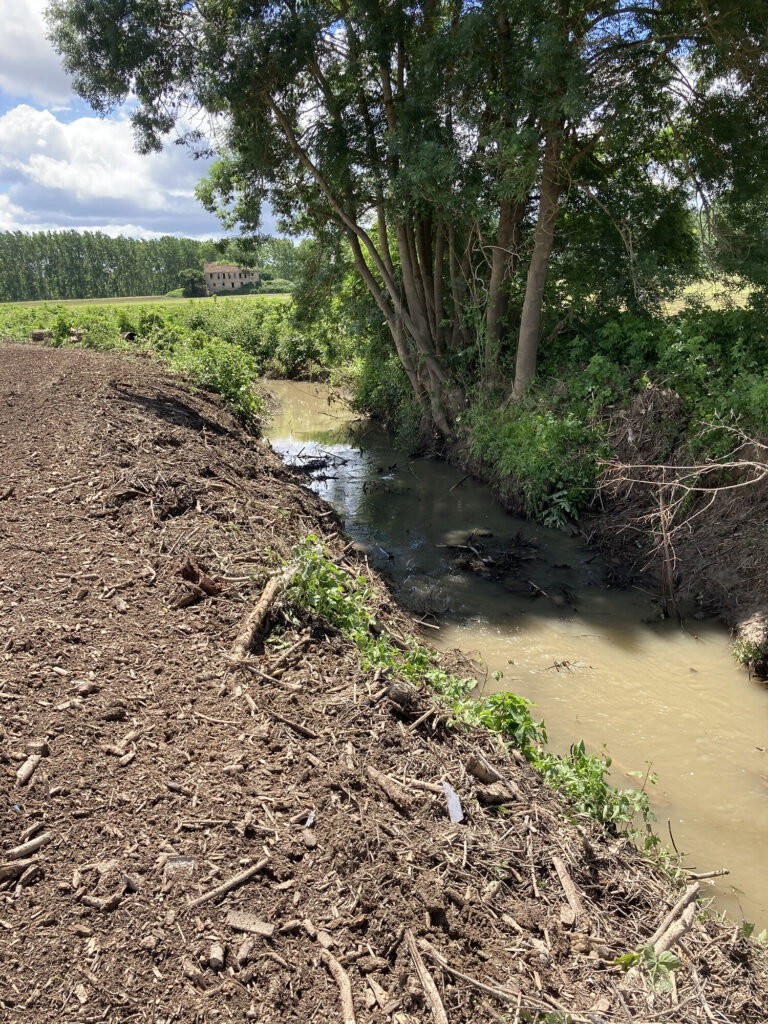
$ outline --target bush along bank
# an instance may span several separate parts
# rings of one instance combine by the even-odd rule
[[[0,306],[0,338],[23,342],[36,338],[53,345],[70,345],[103,351],[117,350],[134,351],[149,350],[161,356],[170,356],[178,349],[197,349],[222,344],[238,348],[249,357],[248,367],[251,375],[294,378],[321,373],[347,356],[332,332],[317,326],[307,327],[298,322],[292,301],[286,298],[255,295],[235,298],[120,304],[91,304],[80,306],[49,304],[31,307],[9,304]]]
[[[509,403],[496,393],[476,392],[461,417],[460,431],[445,455],[491,485],[506,508],[552,527],[578,528],[586,539],[604,552],[617,582],[650,572],[669,612],[693,605],[697,613],[717,615],[739,632],[734,654],[755,671],[764,670],[768,648],[768,529],[762,509],[768,496],[767,480],[754,483],[768,463],[768,348],[765,301],[756,299],[745,309],[690,308],[673,316],[644,316],[628,312],[572,325],[542,345],[539,373],[521,402]],[[394,357],[380,358],[381,341],[373,340],[365,357],[344,372],[358,408],[389,422],[404,444],[413,443],[418,416],[403,371]],[[703,466],[701,474],[683,467]]]

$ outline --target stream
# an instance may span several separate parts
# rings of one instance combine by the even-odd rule
[[[592,752],[606,748],[613,759],[612,783],[638,787],[650,763],[659,780],[649,793],[662,842],[669,843],[669,829],[689,869],[702,872],[728,867],[730,875],[701,883],[731,919],[768,927],[768,880],[765,869],[768,829],[768,687],[748,677],[730,655],[728,631],[716,621],[687,618],[685,628],[662,618],[654,596],[637,588],[614,589],[604,585],[604,565],[576,538],[506,514],[487,488],[442,462],[408,457],[380,427],[359,420],[320,383],[268,381],[278,406],[266,432],[273,449],[293,465],[321,458],[328,463],[307,476],[309,486],[338,509],[349,534],[374,567],[392,579],[397,597],[407,608],[441,627],[425,630],[433,647],[462,649],[487,668],[484,691],[510,690],[535,702],[534,716],[545,721],[551,749],[563,754],[581,738]]]

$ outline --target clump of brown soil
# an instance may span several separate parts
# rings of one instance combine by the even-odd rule
[[[362,672],[355,650],[333,629],[309,618],[295,623],[277,613],[269,641],[241,667],[227,658],[240,623],[265,582],[300,539],[314,531],[350,573],[368,571],[347,552],[334,515],[209,396],[194,395],[152,365],[84,352],[0,347],[0,612],[1,818],[0,831],[0,1002],[4,1020],[46,1022],[334,1021],[391,1022],[526,1020],[592,1022],[728,1020],[758,1024],[768,1015],[763,954],[735,929],[679,907],[674,919],[691,925],[673,947],[682,960],[673,988],[654,990],[642,975],[626,977],[612,961],[651,940],[681,892],[633,850],[587,821],[570,821],[563,805],[523,760],[481,731],[456,731],[426,693],[394,686],[379,673]],[[413,628],[370,572],[380,622],[400,636]],[[458,794],[464,820],[450,821],[444,781]]]

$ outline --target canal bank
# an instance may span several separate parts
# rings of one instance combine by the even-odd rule
[[[266,388],[276,397],[277,409],[268,431],[273,446],[287,461],[308,467],[307,482],[342,513],[347,530],[374,566],[392,579],[400,602],[441,629],[428,629],[430,641],[444,648],[457,647],[478,657],[487,689],[508,689],[536,701],[536,714],[545,720],[553,749],[562,753],[582,737],[595,752],[606,746],[614,760],[613,784],[638,787],[649,768],[660,780],[648,789],[663,841],[687,853],[686,864],[699,872],[728,868],[730,875],[707,883],[731,918],[768,926],[768,890],[762,865],[768,830],[768,690],[733,662],[728,633],[715,619],[687,618],[684,628],[663,616],[652,594],[604,586],[606,565],[582,541],[506,514],[494,500],[491,491],[443,462],[407,458],[377,426],[359,422],[323,385],[269,381]]]
[[[490,1024],[504,1018],[536,1024],[615,1024],[622,1021],[698,1024],[710,1015],[739,1024],[763,1024],[768,1013],[766,949],[706,912],[706,890],[680,885],[590,818],[578,819],[522,757],[488,729],[460,727],[417,672],[412,683],[395,669],[366,665],[363,650],[409,651],[415,623],[393,603],[385,583],[351,547],[337,517],[262,442],[244,431],[216,397],[192,390],[151,362],[85,351],[0,346],[0,438],[5,476],[0,509],[0,721],[0,963],[0,1016],[12,1022],[137,1021],[145,1024],[354,1020],[358,1024]],[[362,609],[363,634],[350,636],[350,606]]]

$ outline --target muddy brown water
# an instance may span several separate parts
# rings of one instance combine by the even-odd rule
[[[308,475],[308,484],[342,513],[348,532],[373,565],[393,580],[399,599],[415,613],[428,613],[439,628],[428,633],[437,647],[456,647],[477,657],[486,670],[485,689],[509,689],[535,702],[534,715],[545,720],[551,749],[561,753],[581,738],[592,751],[607,750],[613,759],[612,782],[619,786],[640,784],[632,772],[646,773],[649,763],[659,782],[649,790],[662,840],[668,842],[668,828],[692,871],[729,868],[730,876],[702,883],[729,917],[768,927],[768,689],[734,665],[726,631],[719,623],[688,618],[686,627],[661,619],[654,596],[637,589],[619,590],[603,585],[603,565],[575,538],[505,514],[487,488],[441,462],[411,458],[394,448],[386,432],[358,420],[323,384],[270,381],[267,387],[279,404],[266,432],[272,446],[289,464],[324,458],[329,463]],[[502,552],[513,552],[512,565],[501,581],[482,571],[481,558],[498,560]]]

